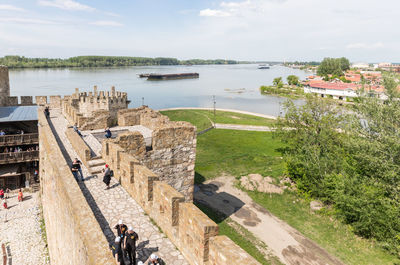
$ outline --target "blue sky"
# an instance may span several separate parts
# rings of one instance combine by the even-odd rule
[[[175,57],[180,59],[195,58],[222,58],[242,60],[320,60],[325,57],[347,56],[352,62],[400,62],[400,23],[399,16],[400,0],[252,0],[224,1],[192,0],[188,1],[150,0],[0,0],[0,56],[15,54],[31,57],[67,57],[81,55],[116,55],[156,57],[160,56]]]

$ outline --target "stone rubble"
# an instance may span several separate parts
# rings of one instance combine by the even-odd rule
[[[267,193],[273,193],[282,194],[283,192],[283,188],[273,184],[273,179],[270,177],[264,177],[259,174],[250,174],[247,176],[242,176],[240,180],[240,185],[247,190],[256,191]]]

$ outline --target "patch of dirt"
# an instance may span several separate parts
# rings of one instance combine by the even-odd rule
[[[250,174],[247,176],[242,176],[240,180],[240,184],[244,189],[252,191],[257,191],[265,193],[273,193],[282,194],[284,190],[283,188],[274,184],[273,183],[273,179],[270,177],[263,177],[262,175],[258,174]]]
[[[240,120],[241,118],[236,116],[232,116],[234,115],[230,116],[230,118],[236,119]]]
[[[244,231],[248,232],[247,237],[251,236],[265,244],[276,259],[284,264],[295,265],[299,265],[303,264],[310,265],[343,265],[337,258],[332,256],[322,248],[312,241],[305,237],[296,230],[281,220],[253,201],[247,193],[235,187],[235,177],[225,175],[196,186],[194,196],[194,200],[207,206],[223,214],[228,220],[232,220],[243,227]],[[263,176],[254,176],[249,179],[263,180]],[[277,186],[271,183],[273,179],[267,178],[266,184]]]

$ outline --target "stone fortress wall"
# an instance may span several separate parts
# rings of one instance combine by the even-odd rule
[[[96,219],[81,190],[76,182],[64,157],[48,122],[43,112],[43,109],[39,109],[38,113],[39,125],[40,167],[41,196],[43,207],[43,213],[45,221],[47,238],[51,264],[67,264],[71,265],[80,264],[90,264],[94,265],[99,264],[115,264],[112,256],[108,249],[108,243]]]
[[[170,185],[157,174],[142,163],[134,152],[136,145],[139,149],[142,144],[142,140],[137,133],[127,133],[114,140],[107,140],[103,142],[102,156],[115,172],[115,176],[124,188],[141,206],[145,211],[157,224],[182,253],[191,264],[197,265],[204,264],[211,265],[222,264],[226,265],[243,264],[260,264],[227,237],[218,235],[218,225],[204,214],[204,213],[191,202],[185,202],[185,196]],[[165,142],[174,139],[174,135],[172,134],[165,136]]]
[[[127,98],[127,93],[115,91],[115,87],[111,87],[111,92],[107,91],[98,91],[96,85],[93,92],[85,93],[87,92],[80,93],[77,87],[75,93],[61,100],[62,109],[63,113],[71,123],[76,124],[80,127],[81,130],[86,130],[103,129],[117,124],[117,115],[119,110],[128,108],[129,101]]]
[[[0,107],[11,106],[17,106],[40,105],[42,106],[47,104],[47,96],[35,96],[35,103],[32,96],[10,96],[10,89],[9,76],[8,67],[0,65]],[[53,107],[59,107],[61,102],[56,101],[61,100],[61,96],[50,96],[50,100]]]
[[[103,140],[101,156],[115,172],[114,176],[124,188],[141,206],[144,210],[157,224],[187,259],[191,265],[212,265],[259,264],[259,263],[227,237],[218,235],[218,225],[193,204],[194,170],[196,142],[196,128],[188,122],[172,122],[165,116],[145,106],[134,109],[127,109],[128,101],[122,100],[110,111],[88,106],[85,100],[92,98],[94,106],[99,103],[93,95],[86,97],[84,92],[70,96],[52,96],[48,102],[46,97],[36,97],[36,101],[39,105],[60,108],[71,124],[85,125],[89,128],[97,128],[89,123],[95,119],[102,129],[107,125],[131,126],[142,125],[152,130],[151,146],[146,145],[143,135],[138,132],[123,132],[115,139]],[[43,109],[39,109],[40,168],[42,200],[50,254],[52,264],[114,264],[104,235],[72,174],[43,113]],[[84,163],[91,159],[87,145],[71,128],[65,132]],[[126,98],[126,95],[115,93],[116,97]],[[125,109],[121,104],[126,104]]]

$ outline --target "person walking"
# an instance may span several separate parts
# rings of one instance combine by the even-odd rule
[[[121,246],[121,239],[120,237],[116,237],[113,245],[110,245],[111,250],[117,264],[120,265],[125,265],[123,256]]]
[[[131,265],[136,265],[136,241],[139,239],[137,233],[133,231],[133,229],[131,225],[126,232],[125,234],[124,247],[125,252],[128,257],[130,264]]]
[[[76,170],[72,170],[76,172],[75,175],[74,175],[78,182],[78,173],[79,173],[81,181],[84,181],[84,179],[81,167],[82,163],[81,161],[76,158],[75,158],[72,164],[73,169],[74,169]]]
[[[48,118],[50,117],[50,111],[48,106],[46,106],[44,112],[44,113],[47,119]]]
[[[103,181],[106,185],[106,190],[110,188],[109,187],[111,179],[111,171],[107,163],[105,166],[105,169],[103,169],[104,174],[103,177]]]
[[[3,199],[4,197],[4,190],[2,189],[0,189],[0,199]]]
[[[22,189],[19,189],[18,196],[18,202],[22,202],[23,200],[23,196]]]

